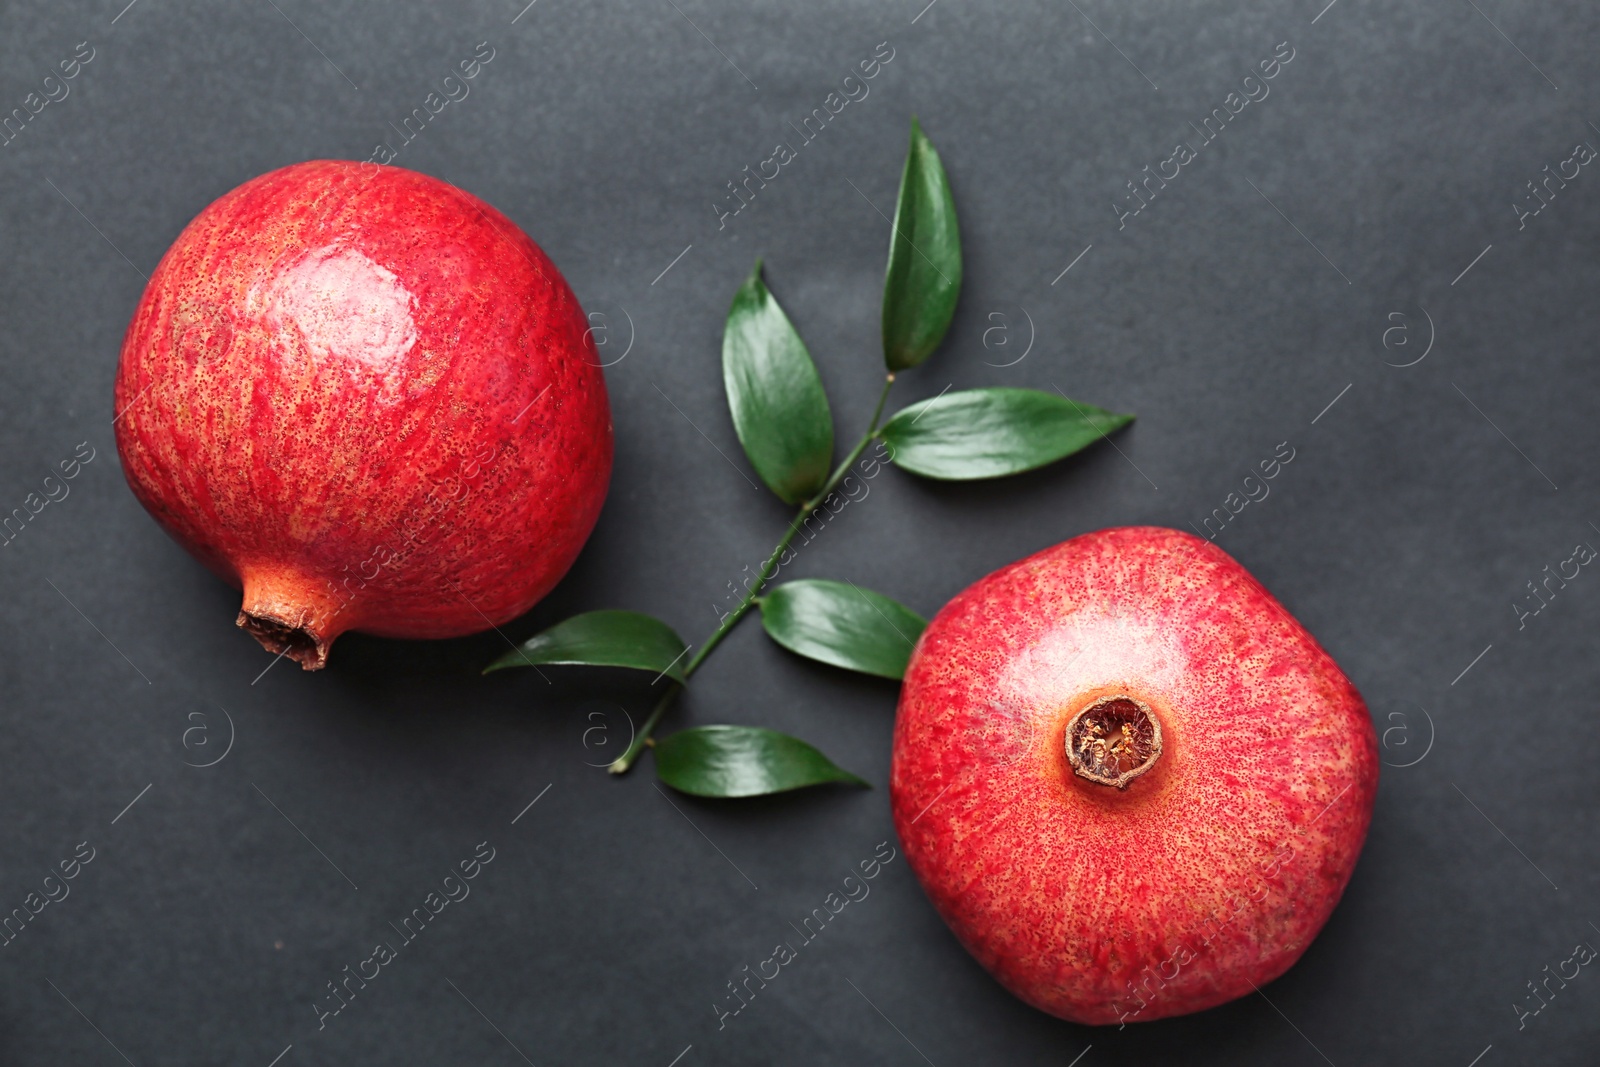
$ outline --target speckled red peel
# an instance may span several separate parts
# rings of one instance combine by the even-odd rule
[[[1361,696],[1323,649],[1239,564],[1209,542],[1179,531],[1141,526],[1106,530],[1072,539],[989,575],[959,594],[931,622],[912,654],[898,708],[891,779],[892,812],[906,855],[932,902],[966,948],[1011,992],[1048,1013],[1083,1024],[1116,1024],[1200,1011],[1251,992],[1285,972],[1303,953],[1334,909],[1352,873],[1370,821],[1379,773],[1375,733]]]
[[[400,168],[314,160],[252,179],[210,205],[184,230],[157,267],[127,330],[116,382],[116,438],[125,474],[138,499],[174,538],[245,593],[238,622],[272,652],[288,654],[309,670],[323,666],[337,634],[353,629],[390,637],[439,638],[479,631],[521,615],[555,585],[573,562],[599,515],[612,467],[612,430],[603,378],[579,303],[554,265],[517,226],[490,206],[447,183]]]

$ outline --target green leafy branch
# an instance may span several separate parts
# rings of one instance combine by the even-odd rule
[[[608,610],[580,614],[539,633],[485,668],[489,671],[536,665],[601,665],[650,672],[667,688],[610,772],[627,773],[646,747],[653,747],[658,777],[679,792],[712,797],[757,796],[829,782],[868,785],[805,742],[765,728],[733,725],[692,726],[656,740],[655,730],[697,669],[752,608],[759,608],[765,633],[790,652],[830,665],[899,681],[927,621],[898,602],[850,582],[792,579],[763,594],[799,530],[832,493],[872,441],[883,441],[892,463],[913,474],[940,480],[974,480],[1020,473],[1072,455],[1133,419],[1052,393],[1016,388],[973,389],[921,400],[880,421],[897,374],[919,366],[938,348],[953,319],[962,280],[961,244],[950,186],[938,154],[914,118],[893,224],[882,306],[882,339],[887,374],[868,428],[838,466],[830,466],[835,447],[832,413],[813,360],[795,328],[762,279],[760,260],[734,295],[725,328],[722,354],[724,383],[734,427],[750,464],[771,491],[798,510],[741,600],[690,657],[688,645],[665,622],[636,612]]]

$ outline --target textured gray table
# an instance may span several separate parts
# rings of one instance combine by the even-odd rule
[[[1487,0],[1114,4],[572,4],[348,4],[113,2],[0,5],[0,109],[54,94],[0,151],[0,511],[21,505],[83,441],[92,460],[1,554],[0,906],[22,908],[60,861],[93,856],[0,954],[0,1061],[9,1064],[868,1063],[1589,1065],[1600,1047],[1600,978],[1585,967],[1535,1016],[1529,987],[1596,930],[1600,580],[1586,568],[1535,615],[1518,616],[1530,582],[1600,535],[1594,460],[1600,175],[1584,164],[1536,216],[1528,183],[1600,139],[1594,7]],[[1140,417],[1117,445],[1003,484],[938,487],[887,471],[803,553],[794,574],[856,579],[928,613],[980,574],[1074,533],[1118,523],[1201,524],[1282,441],[1296,459],[1217,535],[1326,645],[1366,695],[1386,746],[1376,820],[1347,897],[1301,964],[1259,996],[1192,1018],[1093,1032],[1039,1015],[1006,995],[953,942],[900,860],[720,1032],[711,1004],[892,832],[884,793],[895,687],[804,665],[746,625],[711,662],[677,721],[759,722],[805,736],[879,785],[724,806],[662,795],[647,768],[620,782],[598,771],[648,697],[626,678],[475,676],[498,636],[418,646],[346,636],[320,676],[276,666],[231,623],[237,601],[146,518],[116,469],[109,397],[119,339],[148,272],[183,225],[211,199],[259,172],[309,157],[366,158],[480,41],[494,50],[481,75],[394,159],[488,198],[538,239],[627,356],[607,371],[619,437],[615,483],[597,532],[568,580],[510,633],[519,638],[577,609],[629,605],[703,635],[735,579],[775,541],[787,511],[748,482],[720,393],[718,341],[729,297],[757,255],[818,360],[843,435],[866,420],[878,372],[877,299],[908,116],[918,113],[946,159],[962,215],[968,282],[948,344],[898,395],[982,385],[1050,387]],[[483,840],[495,857],[453,904],[321,1030],[312,1006]],[[884,41],[893,60],[747,208],[717,224],[728,181],[755,165]],[[1179,173],[1134,215],[1127,188],[1146,168]],[[1264,87],[1243,79],[1278,50],[1293,56]],[[1204,118],[1254,94],[1209,141]],[[64,88],[45,74],[92,51]]]

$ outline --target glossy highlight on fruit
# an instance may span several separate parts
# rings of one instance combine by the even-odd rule
[[[1324,650],[1253,577],[1214,544],[1175,530],[1131,526],[1082,535],[1001,569],[961,592],[931,621],[912,654],[898,707],[891,778],[892,811],[907,857],[933,904],[964,946],[1011,992],[1041,1010],[1083,1024],[1124,1024],[1199,1011],[1249,993],[1281,975],[1301,956],[1328,918],[1351,876],[1370,822],[1379,774],[1375,733],[1361,696]]]
[[[516,225],[489,205],[443,181],[396,167],[314,160],[267,173],[222,196],[188,225],[157,266],[125,335],[115,389],[116,438],[125,474],[137,498],[175,539],[244,594],[238,623],[268,648],[313,669],[324,666],[332,640],[347,629],[401,638],[440,638],[481,631],[524,613],[566,573],[598,518],[609,480],[613,449],[608,400],[586,316],[556,267]]]

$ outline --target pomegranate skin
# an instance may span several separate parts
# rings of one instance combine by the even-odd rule
[[[608,401],[585,315],[561,274],[531,239],[493,207],[445,182],[397,167],[313,160],[259,176],[213,202],[185,228],[154,271],[124,338],[115,388],[116,440],[125,475],[137,498],[173,538],[245,594],[238,622],[270,650],[318,669],[337,635],[351,629],[397,638],[444,638],[483,630],[523,614],[570,568],[598,517],[608,484],[614,447]]]
[[[1256,580],[1215,545],[1183,532],[1131,526],[1082,535],[997,571],[964,590],[934,617],[913,651],[898,706],[891,777],[891,811],[908,860],[935,907],[968,951],[1012,993],[1049,1014],[1084,1024],[1121,1024],[1201,1011],[1251,992],[1281,975],[1301,956],[1334,909],[1353,871],[1370,822],[1378,778],[1377,739],[1363,699],[1332,659]],[[1160,751],[1147,771],[1119,789],[1075,774],[1068,753],[1068,722],[1082,709],[1124,695],[1147,706],[1159,726]]]

